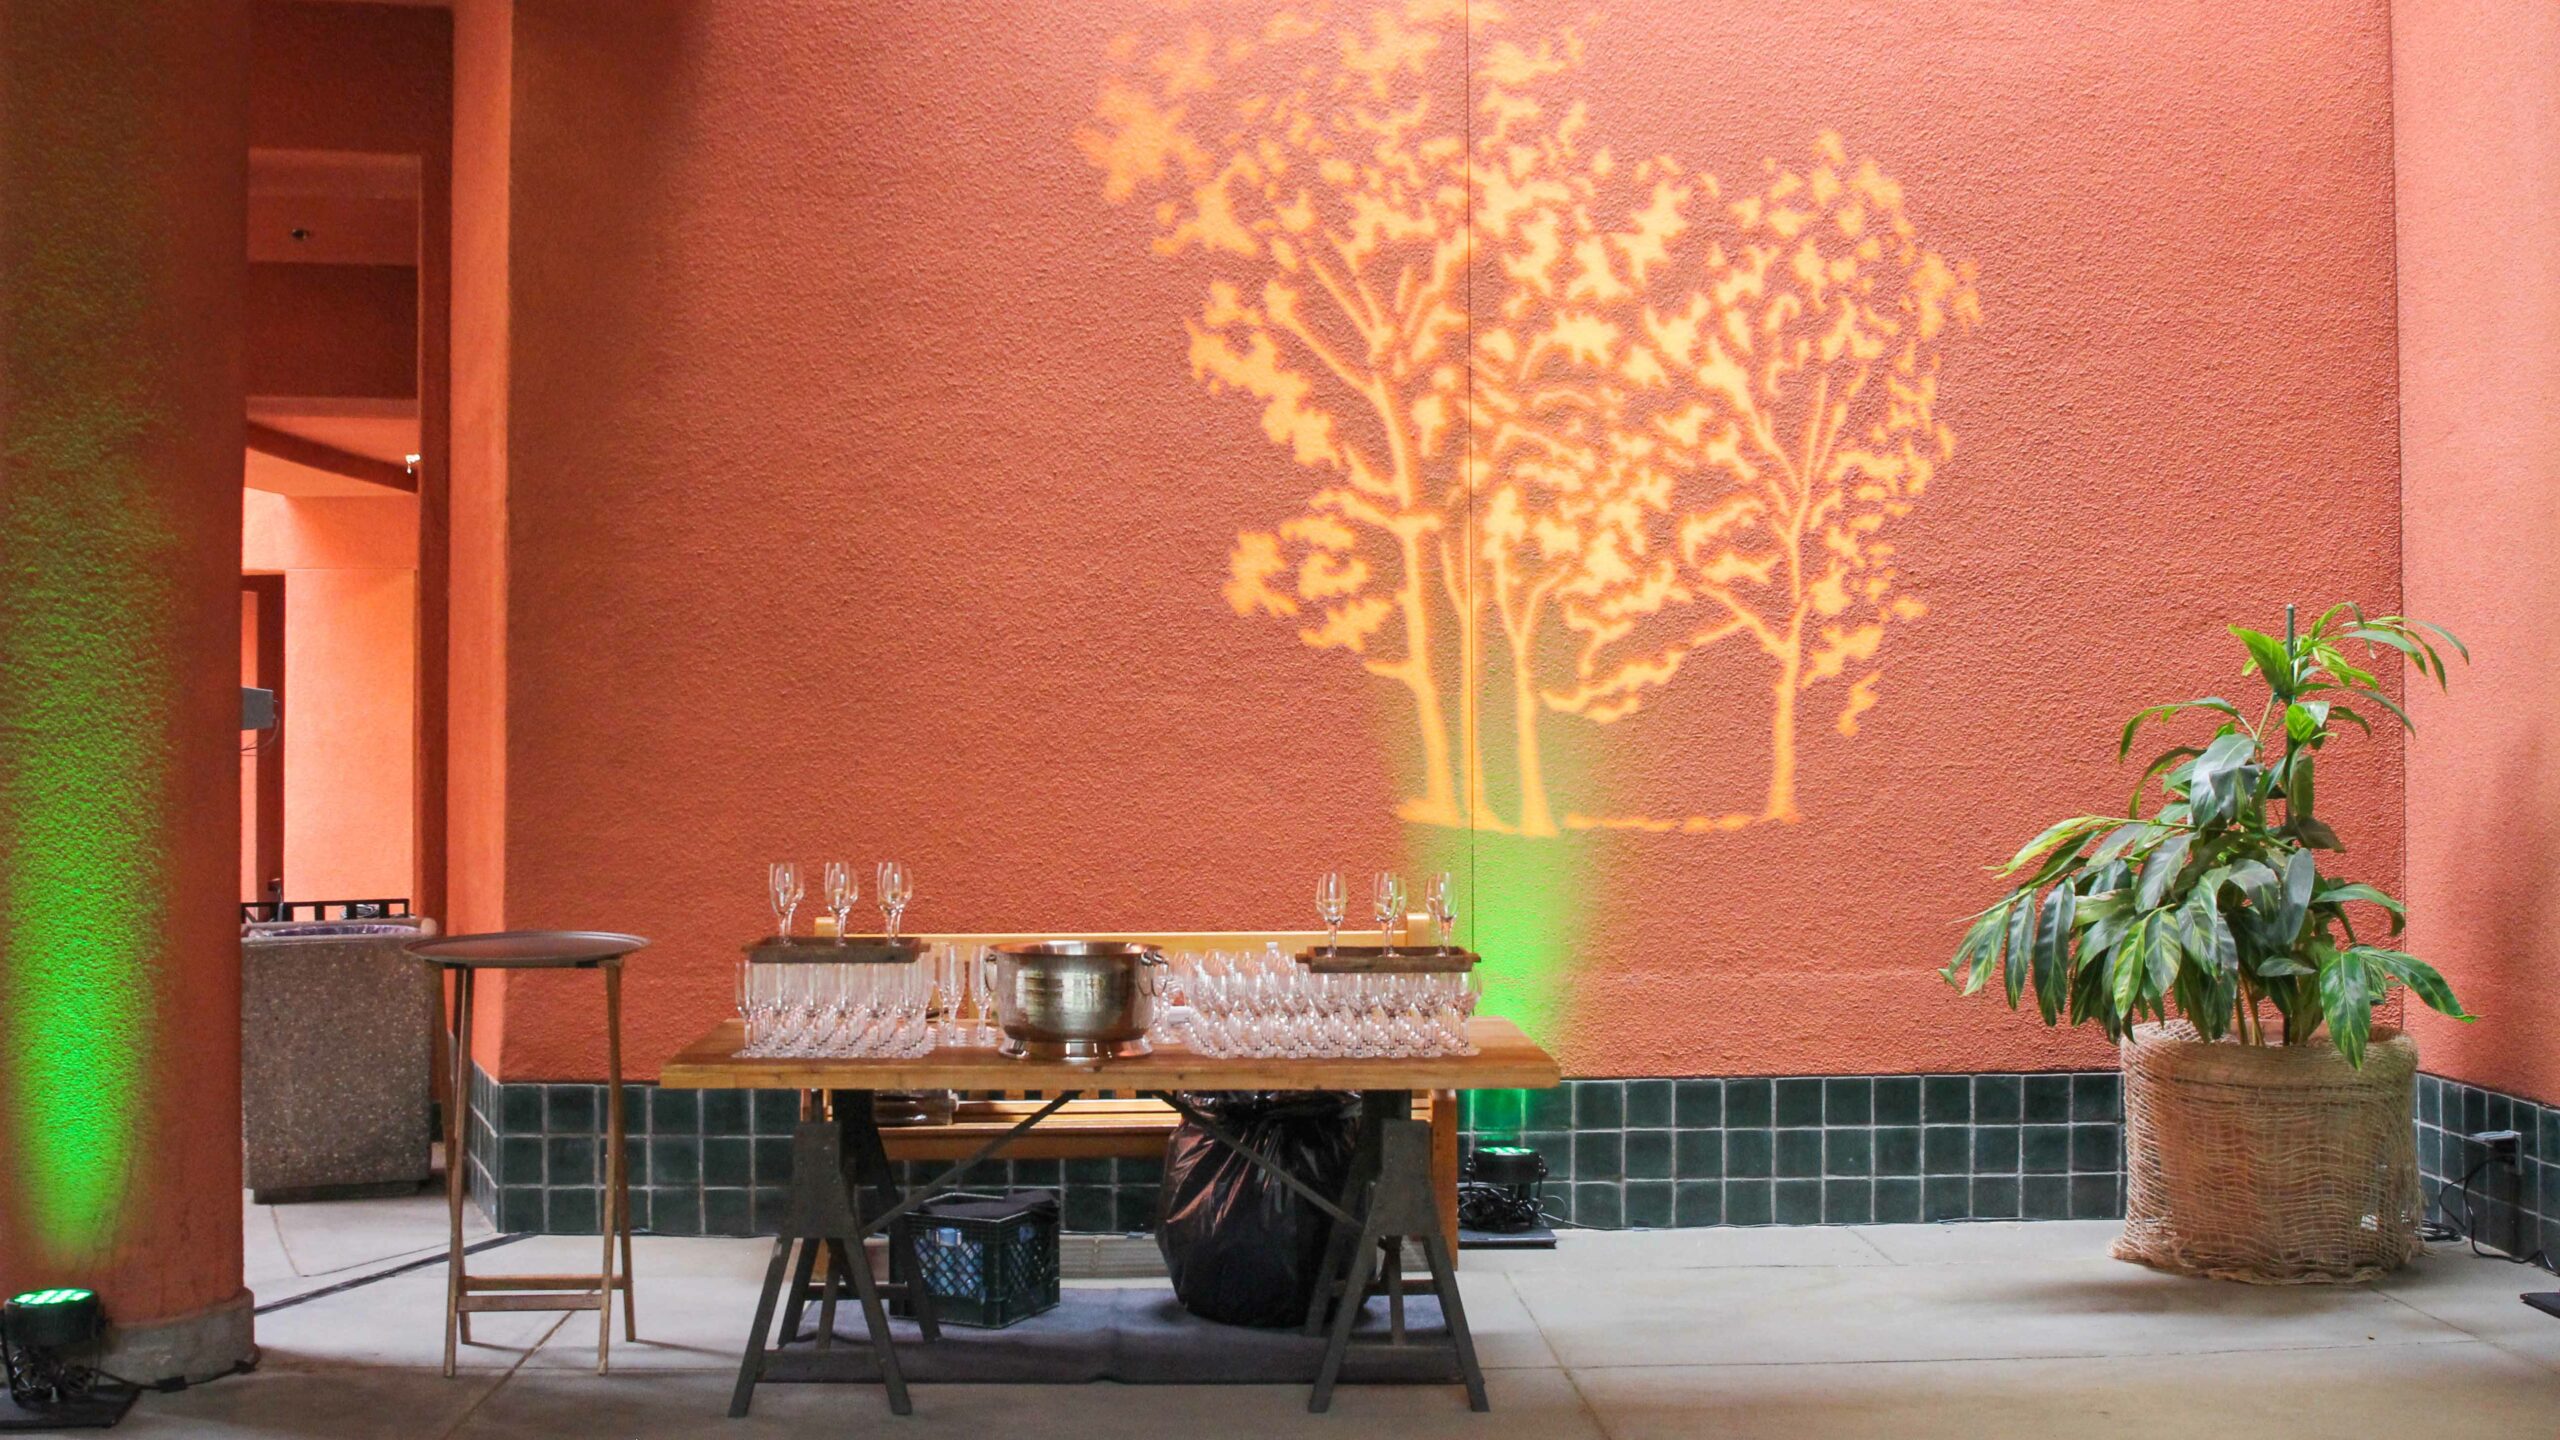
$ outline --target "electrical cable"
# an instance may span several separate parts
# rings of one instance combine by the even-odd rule
[[[2482,1247],[2478,1239],[2481,1197],[2474,1192],[2474,1183],[2497,1158],[2494,1154],[2484,1154],[2458,1179],[2438,1186],[2427,1207],[2439,1218],[2421,1223],[2421,1237],[2432,1242],[2463,1241],[2475,1257],[2499,1259],[2516,1265],[2526,1265],[2559,1274],[2560,1267],[2548,1250],[2540,1247],[2521,1255]],[[2459,1221],[2446,1201],[2447,1191],[2455,1192],[2463,1203]]]

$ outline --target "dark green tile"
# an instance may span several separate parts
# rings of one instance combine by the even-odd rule
[[[2020,1191],[2021,1218],[2029,1220],[2060,1220],[2069,1218],[2069,1182],[2067,1177],[2057,1174],[2039,1174],[2022,1177]]]
[[[1577,1133],[1573,1138],[1571,1175],[1576,1182],[1595,1181],[1618,1181],[1624,1177],[1623,1133],[1613,1130]]]
[[[2066,1074],[2033,1074],[2025,1077],[2023,1083],[2023,1108],[2025,1122],[2032,1124],[2067,1124],[2070,1117],[2072,1077]]]
[[[760,1090],[754,1093],[752,1104],[752,1128],[758,1136],[787,1136],[793,1133],[799,1119],[799,1097],[794,1091]]]
[[[672,1134],[679,1135],[699,1134],[701,1127],[699,1091],[651,1087],[644,1092],[647,1096],[647,1110],[652,1135]]]
[[[702,1180],[700,1140],[686,1137],[653,1137],[649,1142],[648,1182],[654,1187],[673,1186],[698,1187]]]
[[[626,1133],[646,1133],[654,1129],[650,1122],[649,1096],[657,1087],[628,1083],[624,1088],[624,1121]],[[608,1121],[606,1103],[610,1093],[608,1087],[597,1086],[597,1110],[600,1126]],[[678,1133],[693,1133],[692,1127],[686,1127]]]
[[[753,1141],[739,1137],[723,1136],[701,1140],[702,1183],[707,1187],[732,1187],[742,1189],[754,1184],[753,1161]],[[661,1138],[653,1138],[653,1146],[666,1142]]]
[[[701,1131],[705,1136],[748,1136],[751,1132],[751,1092],[740,1090],[713,1090],[699,1092],[700,1121]]]
[[[1568,1131],[1573,1128],[1573,1089],[1568,1085],[1527,1092],[1524,1128],[1530,1131]]]
[[[1153,1230],[1155,1222],[1155,1210],[1159,1192],[1157,1187],[1149,1185],[1131,1185],[1115,1187],[1115,1224],[1123,1233],[1135,1233]]]
[[[2030,1174],[2055,1175],[2067,1173],[2070,1168],[2071,1130],[2066,1124],[2031,1124],[2023,1128],[2020,1149],[2021,1169]]]
[[[1782,1225],[1814,1225],[1822,1223],[1822,1183],[1816,1179],[1799,1180],[1781,1179],[1775,1183],[1773,1200],[1774,1223]]]
[[[1759,1226],[1774,1223],[1774,1183],[1765,1179],[1729,1180],[1725,1183],[1724,1205],[1724,1224],[1739,1226]]]
[[[521,1135],[542,1133],[545,1128],[545,1098],[542,1086],[518,1083],[500,1087],[499,1122],[507,1133]]]
[[[2072,1170],[2076,1173],[2113,1173],[2121,1168],[2120,1131],[2117,1126],[2102,1124],[2075,1125],[2072,1130]]]
[[[2086,1072],[2072,1076],[2072,1119],[2076,1122],[2092,1122],[2113,1121],[2120,1117],[2120,1077],[2114,1073]]]
[[[2014,1125],[2021,1122],[2023,1112],[2022,1077],[2015,1075],[1979,1075],[1974,1078],[1974,1120],[1975,1124]]]
[[[1828,1177],[1850,1177],[1862,1179],[1872,1176],[1874,1169],[1873,1131],[1861,1128],[1831,1128],[1824,1131],[1824,1175]]]
[[[1917,1076],[1878,1078],[1874,1083],[1874,1122],[1880,1126],[1917,1126],[1921,1117],[1921,1081]]]
[[[1918,1176],[1921,1172],[1921,1129],[1909,1126],[1881,1127],[1874,1132],[1875,1172],[1879,1177],[1896,1176]]]
[[[546,1224],[544,1189],[538,1185],[500,1186],[498,1214],[493,1218],[494,1227],[505,1233],[540,1232]]]
[[[1624,1224],[1622,1185],[1612,1182],[1577,1182],[1574,1186],[1574,1223],[1595,1228],[1614,1229]]]
[[[1722,1081],[1714,1079],[1685,1079],[1675,1083],[1675,1123],[1680,1129],[1719,1128],[1724,1124],[1724,1087]]]
[[[1978,1176],[1972,1181],[1973,1217],[1979,1219],[2014,1219],[2019,1217],[2019,1181],[2017,1176]]]
[[[1946,1176],[1932,1175],[1923,1181],[1923,1220],[1933,1222],[1968,1219],[1972,1217],[1970,1179],[1961,1175]]]
[[[1058,1159],[1019,1159],[1012,1162],[1012,1182],[1022,1186],[1055,1188],[1063,1183],[1063,1165]]]
[[[1115,1161],[1115,1182],[1121,1185],[1134,1185],[1153,1186],[1160,1184],[1163,1178],[1163,1163],[1160,1157],[1148,1156],[1144,1157],[1124,1156]]]
[[[600,1144],[594,1137],[562,1136],[547,1140],[547,1183],[554,1186],[592,1186],[599,1180],[597,1163]]]
[[[792,1171],[792,1142],[785,1138],[759,1138],[752,1142],[755,1184],[759,1186],[780,1186],[789,1184]]]
[[[1870,1224],[1873,1219],[1873,1186],[1871,1181],[1863,1179],[1827,1178],[1823,1183],[1823,1224]]]
[[[1674,1222],[1673,1186],[1666,1180],[1652,1181],[1631,1181],[1624,1187],[1623,1204],[1623,1221],[1628,1227],[1669,1228]]]
[[[1930,1125],[1953,1124],[1969,1124],[1972,1118],[1971,1079],[1965,1076],[1927,1076],[1922,1079],[1923,1123]]]
[[[1077,1157],[1064,1161],[1063,1174],[1064,1183],[1071,1187],[1109,1185],[1116,1183],[1113,1161],[1106,1157]]]
[[[1818,1129],[1781,1129],[1775,1133],[1775,1174],[1779,1179],[1817,1177],[1822,1173],[1823,1153],[1823,1132]]]
[[[1614,1080],[1582,1080],[1573,1083],[1573,1125],[1577,1132],[1619,1128],[1624,1124],[1625,1102],[1625,1082]]]
[[[1723,1132],[1712,1129],[1678,1131],[1674,1144],[1674,1172],[1680,1178],[1686,1180],[1702,1180],[1721,1179],[1725,1172]]]
[[[1623,1152],[1624,1175],[1627,1180],[1667,1180],[1673,1175],[1673,1135],[1670,1130],[1632,1130],[1625,1132]]]
[[[1071,1185],[1065,1189],[1062,1210],[1063,1229],[1079,1233],[1109,1233],[1116,1230],[1116,1190],[1111,1186]]]
[[[599,1233],[599,1192],[591,1187],[554,1187],[547,1190],[546,1233],[568,1235],[593,1235]]]
[[[1768,1179],[1774,1174],[1774,1132],[1764,1129],[1749,1130],[1728,1130],[1724,1135],[1726,1176],[1730,1179]]]
[[[651,1187],[651,1229],[654,1234],[674,1236],[691,1236],[703,1233],[699,1188],[692,1187]]]
[[[1873,1202],[1875,1223],[1884,1224],[1918,1223],[1922,1220],[1921,1183],[1917,1178],[1880,1178],[1875,1181]]]
[[[2122,1215],[2122,1206],[2117,1177],[2110,1175],[2075,1175],[2069,1180],[2069,1215],[2075,1219],[2113,1219]]]
[[[754,1234],[752,1211],[751,1192],[744,1188],[705,1188],[701,1195],[702,1230],[705,1235],[739,1237]]]
[[[1971,1131],[1969,1127],[1932,1125],[1923,1130],[1923,1172],[1931,1176],[1966,1175],[1972,1170]]]
[[[1823,1081],[1817,1078],[1783,1078],[1774,1082],[1775,1125],[1779,1127],[1817,1127],[1823,1122]]]
[[[1563,1181],[1554,1181],[1543,1186],[1540,1193],[1542,1212],[1547,1219],[1558,1224],[1572,1224],[1575,1219],[1573,1212],[1573,1184]]]
[[[1874,1122],[1874,1081],[1864,1077],[1832,1077],[1824,1081],[1824,1102],[1823,1123],[1828,1126],[1868,1126]]]
[[[1724,1224],[1723,1187],[1721,1182],[1710,1180],[1686,1180],[1674,1185],[1675,1224],[1685,1227],[1711,1226]]]
[[[760,1186],[751,1192],[752,1218],[752,1233],[758,1235],[774,1235],[779,1233],[787,1219],[789,1200],[788,1191],[781,1189]]]
[[[2019,1171],[2020,1151],[2020,1129],[2014,1126],[1977,1125],[1973,1132],[1973,1170],[1976,1175],[2014,1175]]]
[[[1513,1090],[1474,1092],[1473,1100],[1472,1123],[1477,1130],[1501,1140],[1520,1133],[1525,1128],[1526,1098],[1524,1092]]]
[[[545,1183],[545,1143],[542,1138],[532,1136],[518,1137],[510,1136],[500,1142],[497,1178],[502,1185],[541,1185]]]
[[[634,1187],[629,1191],[628,1198],[630,1212],[628,1224],[634,1232],[649,1232],[652,1228],[652,1217],[651,1192],[644,1188]]]
[[[1673,1082],[1665,1079],[1628,1080],[1625,1089],[1624,1125],[1630,1129],[1670,1128],[1674,1120]]]
[[[545,1128],[552,1133],[600,1133],[603,1127],[598,1104],[598,1086],[565,1084],[548,1086],[545,1102]]]
[[[1730,1130],[1771,1127],[1773,1123],[1773,1083],[1768,1079],[1756,1078],[1730,1079],[1723,1082],[1724,1127]]]

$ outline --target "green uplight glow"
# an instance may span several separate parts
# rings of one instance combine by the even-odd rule
[[[71,1288],[55,1288],[23,1293],[10,1299],[10,1305],[29,1307],[46,1307],[80,1302],[94,1298],[94,1292],[85,1289]]]
[[[154,470],[171,417],[156,411],[165,336],[141,278],[165,267],[163,227],[148,210],[150,179],[159,169],[126,100],[65,104],[41,123],[10,127],[6,165],[26,214],[49,218],[0,237],[0,369],[13,383],[0,416],[0,796],[0,1089],[7,1096],[0,1189],[12,1229],[55,1263],[77,1263],[106,1249],[135,1172],[154,1039],[152,958],[165,927],[167,870],[157,837],[182,822],[167,813],[171,715],[178,705],[168,648],[181,621],[170,559],[178,552]],[[97,167],[132,169],[134,184],[100,187],[84,177]]]

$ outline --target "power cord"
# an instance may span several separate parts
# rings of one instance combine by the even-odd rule
[[[2474,1191],[2474,1183],[2501,1155],[2496,1149],[2489,1149],[2457,1180],[2438,1186],[2428,1205],[2434,1218],[2425,1220],[2420,1227],[2421,1238],[2433,1243],[2464,1242],[2475,1257],[2500,1259],[2517,1265],[2530,1265],[2548,1272],[2560,1273],[2560,1267],[2547,1249],[2538,1247],[2522,1255],[2482,1247],[2478,1238],[2480,1196]],[[2447,1202],[2448,1190],[2459,1196],[2462,1205],[2460,1220]]]

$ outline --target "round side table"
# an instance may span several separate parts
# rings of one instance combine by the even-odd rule
[[[407,953],[454,975],[454,1001],[450,1026],[452,1085],[446,1108],[446,1156],[450,1236],[443,1375],[455,1376],[459,1344],[468,1340],[468,1315],[476,1311],[598,1311],[598,1374],[607,1371],[614,1293],[621,1292],[626,1342],[634,1337],[637,1307],[633,1291],[621,1054],[621,978],[624,958],[648,946],[646,938],[610,932],[514,931],[443,937],[407,945]],[[482,971],[565,970],[599,970],[604,978],[608,1051],[606,1163],[599,1227],[604,1245],[598,1274],[468,1276],[463,1241],[470,1103],[472,1001],[476,974]]]

